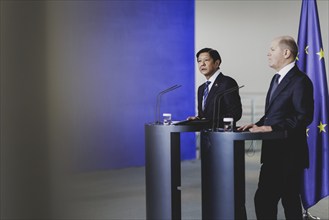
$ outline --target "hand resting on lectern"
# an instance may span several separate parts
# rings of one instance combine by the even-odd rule
[[[270,132],[272,131],[272,127],[270,126],[258,126],[254,124],[248,124],[250,125],[245,125],[238,128],[237,130],[240,131],[247,131],[247,130],[254,133],[261,132]]]

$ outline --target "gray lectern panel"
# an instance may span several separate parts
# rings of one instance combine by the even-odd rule
[[[146,218],[150,220],[158,219],[156,220],[181,219],[181,193],[179,189],[181,185],[180,149],[180,132],[188,132],[199,131],[200,127],[190,126],[156,125],[150,124],[145,125],[146,164],[145,168],[146,172]]]
[[[202,219],[219,219],[234,219],[234,149],[232,141],[226,142],[225,140],[221,141],[213,140],[217,137],[207,133],[202,133],[201,153],[202,181]]]

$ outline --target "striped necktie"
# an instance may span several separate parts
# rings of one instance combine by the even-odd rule
[[[205,109],[206,101],[207,98],[209,93],[209,84],[212,82],[210,81],[206,81],[203,95],[202,110],[203,110]]]

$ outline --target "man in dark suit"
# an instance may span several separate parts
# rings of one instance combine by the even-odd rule
[[[238,88],[238,85],[234,79],[221,73],[220,70],[221,58],[219,54],[216,50],[209,48],[202,48],[196,55],[199,70],[205,77],[207,81],[198,88],[198,116],[192,116],[187,118],[190,120],[198,120],[202,119],[209,120],[209,126],[213,125],[213,118],[215,118],[216,127],[223,127],[223,117],[230,117],[234,119],[234,122],[238,121],[241,117],[242,113],[242,108],[241,101],[238,90],[224,95],[219,99],[220,96],[225,91],[232,88]],[[220,102],[218,104],[218,99]]]
[[[298,68],[295,64],[295,60],[298,52],[297,44],[293,38],[288,36],[284,36],[273,39],[268,54],[269,66],[278,72],[276,73],[272,80],[266,99],[265,114],[257,123],[240,127],[239,130],[248,130],[254,132],[265,132],[285,130],[289,133],[287,139],[271,140],[264,140],[262,145],[261,162],[262,164],[260,172],[258,187],[254,199],[257,219],[277,219],[277,206],[280,198],[283,206],[286,219],[302,219],[302,210],[300,198],[300,191],[301,187],[303,170],[309,166],[308,156],[307,135],[306,131],[307,127],[313,120],[314,103],[313,96],[313,86],[311,80],[302,72]]]

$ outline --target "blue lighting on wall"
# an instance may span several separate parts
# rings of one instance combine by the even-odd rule
[[[145,144],[144,123],[154,122],[156,98],[157,93],[175,84],[180,84],[182,87],[163,96],[161,104],[161,113],[166,112],[172,113],[173,120],[184,120],[187,116],[195,115],[195,91],[194,87],[195,81],[194,67],[195,63],[194,46],[194,1],[104,1],[102,7],[89,8],[84,10],[94,14],[93,19],[82,21],[85,34],[82,38],[89,39],[94,43],[87,44],[90,62],[99,62],[99,66],[93,65],[103,76],[95,78],[95,74],[89,78],[95,80],[94,85],[97,95],[107,98],[95,98],[91,101],[93,106],[102,104],[102,115],[97,116],[99,134],[94,131],[94,144],[83,148],[83,155],[79,167],[83,169],[98,169],[119,168],[133,166],[143,166],[145,162]],[[195,158],[195,134],[190,134],[182,134],[181,155],[183,160]],[[102,45],[98,50],[94,47],[99,47],[100,41]],[[93,54],[92,51],[98,51]]]

